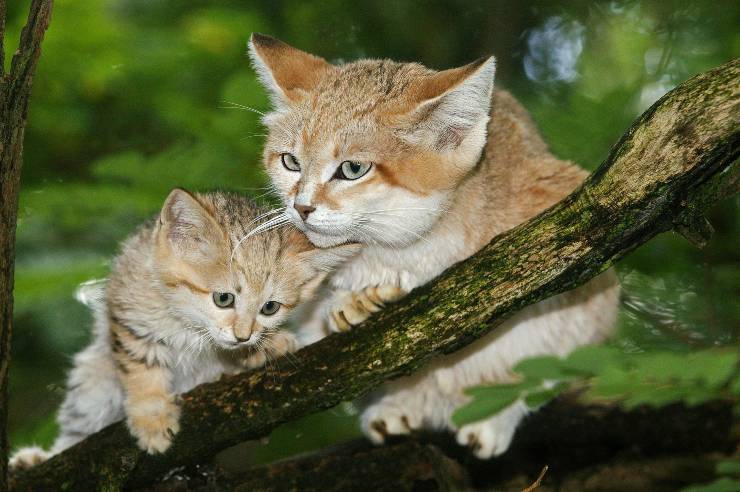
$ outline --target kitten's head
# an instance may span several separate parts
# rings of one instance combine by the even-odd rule
[[[274,110],[264,118],[269,130],[264,157],[268,173],[280,194],[295,225],[306,233],[314,245],[329,246],[349,241],[397,246],[415,242],[429,230],[448,204],[456,187],[476,165],[485,144],[495,68],[494,58],[483,59],[459,68],[438,72],[413,63],[398,63],[387,60],[364,60],[337,66],[264,35],[254,34],[250,42],[250,53],[257,72],[270,94]]]
[[[258,344],[262,335],[275,331],[297,305],[311,297],[327,273],[358,250],[358,245],[344,245],[326,249],[315,248],[301,233],[289,225],[251,236],[240,243],[241,239],[264,219],[265,211],[243,197],[234,194],[214,193],[192,195],[182,189],[175,189],[168,197],[162,209],[156,229],[156,266],[162,290],[172,314],[182,320],[184,324],[222,347],[235,348]]]

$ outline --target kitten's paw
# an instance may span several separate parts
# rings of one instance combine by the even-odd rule
[[[334,332],[345,331],[363,322],[372,314],[384,308],[387,303],[394,302],[403,297],[405,293],[400,287],[390,284],[367,287],[358,292],[344,291],[337,292],[329,314],[329,329]]]
[[[276,357],[280,357],[286,354],[294,352],[298,350],[299,344],[297,338],[291,332],[279,331],[279,332],[272,334],[267,338],[266,347],[272,356]]]
[[[264,366],[269,358],[277,358],[289,353],[297,351],[299,347],[298,339],[291,332],[281,331],[276,333],[271,334],[264,337],[265,342],[263,350],[249,354],[243,361],[244,366],[251,369]]]
[[[27,469],[37,465],[47,460],[50,456],[50,454],[41,448],[36,446],[19,449],[9,460],[9,467],[16,470]]]
[[[179,425],[180,409],[174,402],[165,400],[157,400],[149,403],[140,403],[135,412],[129,413],[127,421],[130,432],[137,440],[138,446],[150,454],[163,453],[170,447],[173,438],[179,431]]]
[[[387,437],[395,435],[405,435],[421,428],[422,424],[422,419],[420,414],[411,411],[407,408],[401,408],[389,403],[377,403],[367,408],[363,413],[361,419],[361,425],[363,432],[373,443],[378,444],[384,443]]]
[[[456,438],[458,444],[468,447],[478,459],[486,459],[503,454],[509,447],[511,443],[516,429],[517,423],[506,417],[502,418],[496,416],[486,420],[466,425],[461,428],[457,431]]]

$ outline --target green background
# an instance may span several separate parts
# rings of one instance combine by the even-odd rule
[[[63,377],[73,354],[87,342],[91,316],[72,296],[80,282],[104,276],[118,243],[158,208],[172,186],[196,190],[227,188],[256,196],[265,193],[266,180],[259,163],[264,131],[255,112],[228,108],[232,103],[265,110],[268,102],[249,65],[245,44],[251,31],[267,33],[335,62],[365,57],[385,57],[423,63],[434,68],[449,68],[492,53],[498,57],[497,85],[511,90],[529,108],[555,153],[593,170],[633,119],[664,93],[688,77],[736,57],[740,51],[740,3],[736,1],[563,2],[545,1],[336,1],[57,0],[35,80],[26,138],[18,230],[10,415],[11,444],[15,447],[32,443],[48,445],[55,436],[54,413],[63,396]],[[740,320],[740,208],[736,197],[718,205],[710,217],[718,233],[706,249],[696,250],[675,234],[663,234],[619,264],[625,291],[619,334],[611,343],[633,352],[668,349],[685,351],[737,343]],[[231,453],[232,461],[264,461],[357,435],[355,408],[349,404],[277,429],[268,445],[252,446],[249,453]],[[28,1],[10,2],[7,42],[10,54],[27,12]]]

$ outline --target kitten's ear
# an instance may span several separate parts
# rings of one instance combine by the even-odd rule
[[[249,53],[260,80],[269,92],[272,102],[278,110],[298,101],[314,88],[326,74],[334,70],[333,66],[323,59],[292,47],[274,38],[254,32],[249,41]]]
[[[197,198],[185,190],[176,187],[167,197],[160,213],[161,237],[170,249],[178,255],[192,259],[204,259],[215,254],[217,237],[219,237],[218,226],[212,215]]]
[[[486,128],[489,117],[496,66],[494,57],[480,59],[462,67],[446,70],[419,80],[409,88],[410,96],[415,105],[407,115],[410,128],[406,134],[416,143],[425,145],[437,151],[460,151],[478,153],[482,150],[486,139]]]

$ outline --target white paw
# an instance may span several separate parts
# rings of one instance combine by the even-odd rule
[[[129,415],[127,421],[130,432],[137,440],[138,446],[150,454],[163,453],[169,448],[174,437],[179,431],[179,423],[180,409],[174,402],[165,402],[158,411],[148,413],[143,410],[134,415]]]
[[[408,406],[404,407],[400,407],[389,403],[380,402],[369,407],[363,412],[361,419],[361,426],[364,434],[375,444],[382,444],[387,437],[395,435],[405,435],[410,433],[414,430],[420,429],[422,425],[422,417],[421,413],[412,411]]]
[[[27,469],[37,465],[45,461],[49,458],[50,454],[41,448],[36,446],[23,448],[16,452],[9,460],[9,467],[12,469]]]
[[[515,429],[485,422],[466,425],[457,432],[456,439],[458,444],[469,447],[478,459],[487,459],[493,456],[498,456],[504,453],[508,448],[512,440]]]

